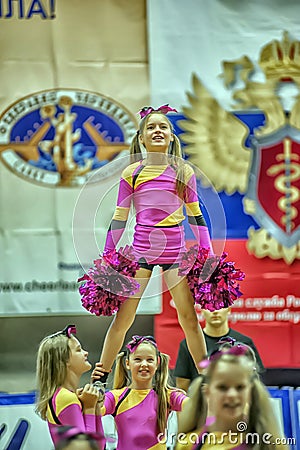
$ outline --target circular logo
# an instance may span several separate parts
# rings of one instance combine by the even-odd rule
[[[104,95],[88,91],[72,89],[52,89],[31,94],[19,100],[7,108],[0,116],[0,157],[4,164],[17,175],[31,182],[50,187],[71,187],[82,186],[90,179],[98,182],[112,175],[111,168],[105,170],[106,163],[120,160],[120,164],[114,164],[115,170],[123,169],[124,160],[121,156],[127,155],[130,143],[137,128],[137,123],[135,117],[119,103]],[[101,179],[91,176],[101,168]]]
[[[237,431],[242,432],[246,431],[247,429],[247,423],[243,421],[239,421],[237,424],[236,429],[237,427]]]

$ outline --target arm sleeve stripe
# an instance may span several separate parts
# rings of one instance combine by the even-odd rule
[[[195,216],[188,216],[188,220],[189,224],[194,225],[203,226],[207,226],[206,222],[202,214],[201,215]]]
[[[125,228],[126,224],[126,221],[122,221],[113,219],[111,223],[108,231],[117,230],[117,229],[121,229]]]

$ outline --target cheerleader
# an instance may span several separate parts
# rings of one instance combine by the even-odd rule
[[[182,159],[180,140],[174,133],[172,124],[166,115],[170,111],[177,111],[165,105],[155,110],[150,107],[144,108],[140,111],[141,119],[139,128],[131,144],[130,153],[135,161],[123,171],[120,182],[116,209],[108,231],[102,260],[95,261],[96,265],[91,276],[86,275],[80,279],[85,282],[80,288],[83,303],[86,309],[99,315],[110,315],[113,308],[116,313],[106,335],[100,359],[103,370],[102,380],[104,384],[115,359],[123,344],[126,333],[134,321],[137,307],[150,279],[154,266],[159,265],[162,269],[165,282],[175,304],[179,323],[184,332],[188,348],[196,366],[206,356],[206,343],[194,307],[194,303],[206,298],[207,289],[202,290],[201,284],[205,279],[201,280],[202,263],[207,259],[215,262],[208,229],[199,205],[195,173],[190,165]],[[125,229],[131,204],[133,204],[136,214],[136,223],[132,246],[132,262],[117,252],[116,248]],[[190,255],[185,246],[184,221],[184,207],[203,260],[197,267],[197,271],[189,275],[191,267]],[[230,306],[230,301],[217,290],[213,295],[209,295],[212,300],[203,306],[212,309],[218,309]],[[117,281],[114,275],[110,277],[105,266],[108,261],[112,267],[122,266],[124,276]],[[116,295],[110,292],[110,278],[114,279],[115,287],[119,282],[120,290]],[[124,295],[131,291],[131,280],[135,283],[132,295]],[[227,280],[233,267],[225,271]],[[198,257],[198,250],[194,250],[194,262]],[[213,273],[216,266],[211,265],[208,272]],[[222,290],[227,285],[222,279]],[[230,296],[235,292],[231,285]]]
[[[181,411],[189,400],[182,391],[168,386],[168,365],[169,359],[168,355],[159,352],[155,339],[151,336],[133,336],[131,341],[126,346],[126,351],[119,354],[117,358],[114,379],[114,389],[105,394],[104,404],[101,410],[101,415],[113,415],[116,425],[118,437],[117,450],[147,450],[151,449],[160,450],[166,449],[167,427],[167,420],[171,411]],[[99,379],[102,372],[101,366],[97,363],[92,375],[93,379]]]
[[[40,344],[37,359],[37,376],[38,390],[36,406],[36,411],[42,419],[47,421],[51,437],[55,446],[59,441],[59,435],[58,430],[65,426],[74,427],[78,433],[97,433],[97,443],[100,450],[104,450],[105,442],[101,418],[97,409],[99,394],[98,389],[91,384],[86,384],[83,388],[79,388],[80,377],[92,368],[88,358],[88,352],[83,349],[79,341],[75,336],[76,330],[75,325],[69,325],[63,330],[44,338]]]

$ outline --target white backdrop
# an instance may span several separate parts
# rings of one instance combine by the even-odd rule
[[[246,1],[224,0],[187,0],[183,2],[179,0],[147,0],[147,13],[151,94],[153,105],[157,106],[168,103],[179,110],[186,102],[186,91],[190,90],[191,75],[194,71],[213,95],[226,109],[230,108],[231,102],[231,92],[226,90],[222,80],[219,76],[222,71],[221,60],[234,60],[246,54],[251,60],[257,60],[260,48],[268,42],[275,39],[281,40],[283,31],[287,30],[294,38],[300,39],[300,25],[298,20],[300,13],[300,3],[296,0],[261,0]],[[256,73],[257,80],[261,80],[262,74]]]

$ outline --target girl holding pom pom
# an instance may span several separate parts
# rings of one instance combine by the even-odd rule
[[[86,275],[81,279],[87,281],[80,289],[84,306],[89,310],[97,314],[107,314],[107,306],[110,302],[116,314],[106,335],[100,360],[102,364],[104,374],[101,381],[105,382],[116,356],[122,347],[126,333],[133,323],[139,302],[146,288],[155,265],[159,265],[163,271],[165,281],[175,303],[179,322],[184,332],[189,350],[196,365],[202,360],[206,353],[205,340],[194,307],[194,298],[191,291],[199,284],[199,275],[203,262],[213,254],[208,228],[201,212],[198,199],[195,173],[189,164],[182,159],[180,141],[174,133],[172,124],[165,114],[175,109],[165,105],[155,110],[151,107],[143,108],[140,112],[141,118],[139,129],[133,139],[130,150],[132,157],[135,161],[124,170],[120,179],[117,206],[107,236],[103,256],[96,264],[101,263],[94,270],[94,281]],[[200,262],[190,284],[187,277],[191,264],[187,260],[183,222],[185,218],[183,211],[184,206],[187,213],[189,224],[192,229],[202,253]],[[124,231],[128,217],[131,204],[133,204],[136,212],[136,222],[132,247],[132,261],[124,260],[124,256],[115,250]],[[119,284],[120,299],[117,295],[111,295],[104,286],[111,281],[106,264],[116,269],[120,267],[124,278],[114,278],[114,285]],[[137,285],[128,284],[130,277]],[[223,302],[218,308],[229,306]],[[191,255],[197,259],[197,251]],[[202,295],[198,288],[197,296]],[[130,252],[126,255],[130,260]],[[179,270],[184,260],[183,268]]]
[[[166,434],[168,414],[172,411],[181,411],[185,403],[189,401],[182,391],[168,386],[168,365],[169,359],[168,355],[159,352],[155,339],[151,336],[133,336],[131,341],[126,346],[126,351],[119,354],[117,358],[114,379],[114,389],[105,394],[104,404],[101,410],[101,415],[114,415],[118,436],[117,450],[143,450],[152,449],[161,450],[166,449]],[[98,375],[102,373],[101,366],[97,363],[92,375],[94,379],[100,379]]]
[[[186,277],[178,276],[178,270],[185,247],[183,205],[187,208],[189,222],[202,247],[211,249],[209,233],[198,203],[195,174],[192,169],[182,158],[180,142],[173,131],[173,127],[165,113],[175,110],[165,105],[156,111],[151,108],[142,109],[140,126],[131,144],[130,153],[137,161],[127,167],[121,176],[116,210],[106,238],[105,251],[115,250],[125,228],[132,201],[136,211],[136,223],[132,247],[139,266],[135,278],[139,284],[139,290],[121,305],[106,335],[100,360],[103,365],[103,370],[109,372],[116,356],[123,344],[126,333],[133,322],[140,299],[148,283],[155,265],[161,265],[165,281],[175,303],[179,322],[185,334],[190,352],[196,364],[200,362],[206,353],[205,340],[194,309],[194,301]],[[101,381],[105,382],[106,373]]]

